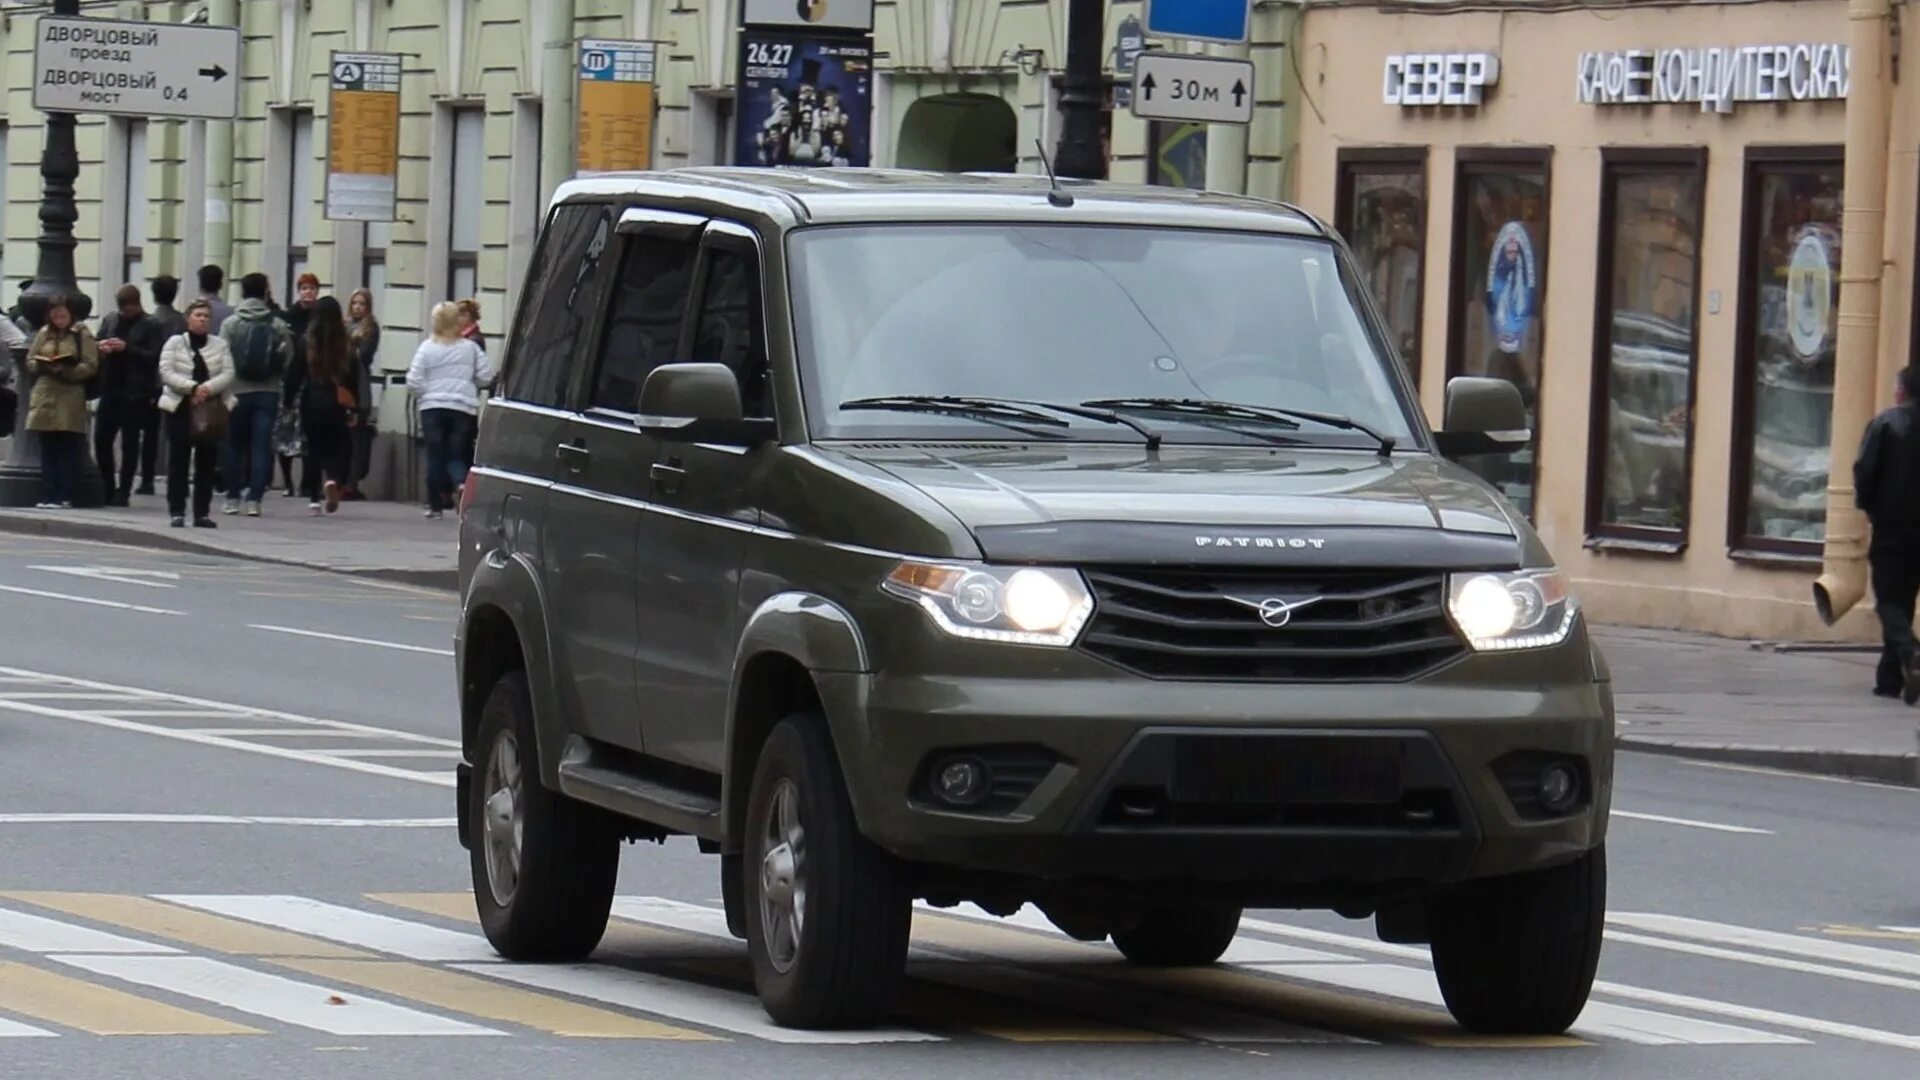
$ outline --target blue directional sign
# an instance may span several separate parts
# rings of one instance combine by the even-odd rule
[[[1146,32],[1151,35],[1231,43],[1246,43],[1249,39],[1251,0],[1146,0],[1144,16]]]

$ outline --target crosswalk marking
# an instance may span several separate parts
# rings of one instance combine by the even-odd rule
[[[352,960],[282,960],[278,964],[330,982],[355,985],[393,997],[421,1002],[438,1008],[496,1022],[522,1025],[556,1035],[570,1037],[714,1041],[713,1035],[627,1015],[443,969],[403,962]]]
[[[1856,966],[1911,975],[1920,975],[1920,954],[1725,924],[1678,916],[1634,913],[1609,914],[1608,922],[1637,929],[1723,944],[1742,946],[1819,960],[1845,962]]]
[[[0,961],[0,1009],[46,1022],[99,1035],[259,1035],[261,1030],[140,997],[117,989],[22,964]]]
[[[0,1017],[0,1038],[45,1037],[55,1037],[56,1033]]]
[[[200,956],[113,956],[60,956],[53,959],[93,973],[197,999],[275,1021],[334,1034],[352,1036],[459,1036],[502,1035],[499,1031],[360,996],[350,996],[333,987],[299,981]]]
[[[6,892],[0,896],[136,932],[222,953],[269,957],[368,958],[370,954],[322,940],[265,927],[143,897],[112,894],[49,892]]]
[[[159,897],[165,901],[367,949],[425,961],[492,961],[500,958],[484,940],[473,935],[297,896],[279,895],[260,896],[170,895]]]
[[[1716,946],[1623,931],[1608,931],[1607,942],[1638,945],[1669,951],[1833,978],[1899,989],[1920,990],[1920,980],[1877,972],[1857,970]]]
[[[1221,962],[1232,964],[1260,963],[1345,962],[1351,957],[1244,936],[1235,938],[1221,958]],[[1030,905],[1023,907],[1009,916],[996,916],[973,904],[965,903],[951,910],[966,917],[1006,924],[1053,937],[1062,935],[1043,912]],[[923,903],[917,906],[922,910],[938,912],[944,910]]]
[[[173,948],[11,910],[0,909],[0,944],[32,953],[104,953],[167,954],[180,952]]]

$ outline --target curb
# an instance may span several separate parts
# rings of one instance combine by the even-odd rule
[[[1615,745],[1620,751],[1645,753],[1687,759],[1745,765],[1809,774],[1870,781],[1909,787],[1920,787],[1920,754],[1881,753],[1766,746],[1741,746],[1677,743],[1618,737]]]
[[[63,519],[19,516],[0,513],[0,533],[43,536],[104,542],[145,549],[211,555],[251,562],[286,566],[375,580],[387,581],[447,592],[458,592],[458,570],[429,570],[388,567],[336,567],[232,549],[197,540],[186,531],[180,536],[121,526],[109,521],[82,523]]]

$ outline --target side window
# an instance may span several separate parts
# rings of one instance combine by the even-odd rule
[[[600,289],[602,258],[613,236],[614,207],[602,204],[572,204],[555,210],[527,281],[527,293],[510,348],[510,359],[503,386],[507,398],[550,407],[564,407],[574,358],[596,309]]]
[[[590,402],[591,406],[623,412],[635,412],[644,378],[656,367],[673,361],[691,283],[696,243],[658,235],[643,234],[630,238],[608,308],[608,320]]]
[[[691,361],[722,363],[732,369],[740,382],[744,414],[748,417],[772,417],[762,310],[762,296],[757,255],[749,246],[710,247],[702,301],[695,325],[695,337]]]

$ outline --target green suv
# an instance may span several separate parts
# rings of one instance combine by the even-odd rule
[[[1031,902],[1064,932],[1148,965],[1209,965],[1230,945],[1245,907],[1319,908],[1373,920],[1386,941],[1429,943],[1446,1004],[1465,1027],[1490,1032],[1562,1031],[1585,1006],[1602,938],[1614,718],[1608,673],[1562,576],[1522,515],[1456,458],[1504,454],[1529,441],[1527,412],[1511,383],[1461,377],[1447,386],[1445,431],[1432,431],[1342,243],[1307,213],[1271,202],[1163,189],[901,172],[700,169],[575,180],[561,187],[546,218],[462,501],[459,820],[487,938],[507,959],[574,960],[594,950],[607,924],[622,841],[689,835],[719,860],[728,926],[748,943],[757,990],[775,1021],[811,1028],[881,1021],[902,980],[915,901],[1009,914]]]

